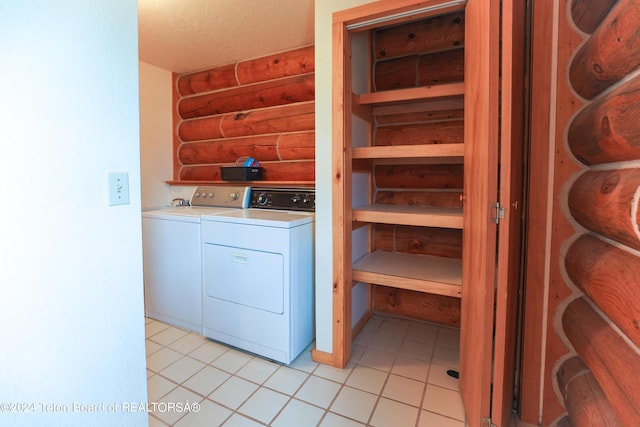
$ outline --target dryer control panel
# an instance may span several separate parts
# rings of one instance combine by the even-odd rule
[[[307,188],[263,188],[255,187],[251,189],[251,198],[249,207],[254,208],[285,210],[315,212],[315,190]]]

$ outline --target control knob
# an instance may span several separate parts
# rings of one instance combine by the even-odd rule
[[[257,201],[260,205],[264,205],[266,204],[268,200],[268,196],[264,193],[262,193],[258,196]]]
[[[294,204],[298,204],[301,200],[300,196],[296,194],[297,195],[294,195],[291,199],[292,203]]]
[[[230,193],[230,196],[231,200],[237,200],[239,198],[239,194],[236,192],[232,193]]]

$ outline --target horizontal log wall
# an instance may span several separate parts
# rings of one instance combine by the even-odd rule
[[[454,13],[375,31],[372,36],[374,59],[372,66],[372,85],[374,91],[381,91],[462,82],[464,77],[464,13]],[[421,206],[462,207],[463,164],[391,164],[356,162],[353,169],[371,169],[375,193],[373,203]],[[399,106],[373,108],[373,145],[382,146],[434,144],[464,144],[464,114],[462,103],[454,101],[437,104],[419,103]],[[373,230],[373,244],[376,249],[399,252],[460,258],[462,250],[462,231],[439,228],[387,225],[378,224]],[[455,326],[460,325],[460,299],[380,286],[375,286],[373,302],[375,310],[382,312]]]
[[[601,1],[573,0],[571,15],[576,26],[589,34],[572,59],[567,83],[587,101],[567,125],[567,145],[572,155],[582,164],[582,172],[572,183],[566,196],[566,205],[573,220],[581,226],[565,252],[563,266],[575,292],[561,314],[561,331],[584,367],[583,374],[576,374],[569,380],[565,371],[575,369],[576,359],[570,359],[563,364],[556,378],[564,403],[573,425],[640,425],[640,376],[635,372],[640,363],[640,280],[640,230],[638,199],[640,195],[640,108],[640,77],[634,70],[640,65],[640,0]]]
[[[225,166],[232,166],[238,158],[252,157],[258,160],[263,168],[263,183],[278,183],[312,185],[315,181],[315,66],[313,45],[277,54],[213,68],[208,70],[176,76],[177,99],[175,100],[177,115],[174,159],[176,174],[173,182],[187,184],[195,182],[217,183],[222,181],[220,169]]]
[[[640,426],[640,378],[637,374],[637,368],[640,364],[640,355],[626,344],[621,336],[590,306],[584,298],[578,298],[569,304],[563,314],[562,323],[564,329],[577,354],[590,369],[617,415],[624,425],[633,426]]]
[[[557,380],[560,392],[563,397],[570,419],[567,425],[578,427],[622,427],[623,425],[618,418],[606,398],[600,386],[582,360],[577,357],[573,357],[563,362],[557,374]]]
[[[635,68],[640,61],[640,37],[638,37],[638,22],[640,22],[640,3],[636,0],[620,0],[616,6],[610,10],[606,17],[577,53],[570,66],[570,82],[576,92],[581,96],[587,99],[592,99],[603,91],[621,80]]]

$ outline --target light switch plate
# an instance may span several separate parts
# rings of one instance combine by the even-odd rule
[[[111,172],[109,175],[109,205],[113,206],[116,205],[125,205],[130,203],[128,173],[124,172]]]

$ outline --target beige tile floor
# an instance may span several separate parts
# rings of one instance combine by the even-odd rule
[[[329,427],[352,427],[365,426],[388,427],[464,427],[464,412],[457,381],[446,374],[447,369],[459,369],[459,330],[432,324],[375,314],[354,343],[353,355],[346,369],[338,369],[313,362],[309,348],[288,366],[272,362],[207,339],[201,336],[152,319],[146,319],[147,370],[150,416],[150,426],[202,426],[249,427],[253,426],[298,427],[312,426]],[[199,411],[187,411],[182,408],[187,404],[199,403]]]

